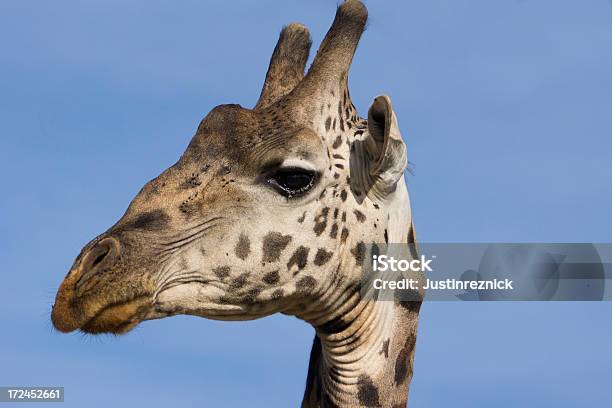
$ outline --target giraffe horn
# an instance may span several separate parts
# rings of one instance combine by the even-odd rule
[[[333,23],[321,44],[312,65],[304,79],[295,92],[306,98],[316,89],[320,89],[327,84],[344,86],[347,80],[348,72],[360,38],[365,28],[368,15],[367,9],[360,0],[347,0],[338,7]]]
[[[267,73],[260,97],[254,109],[265,108],[292,91],[297,84],[301,82],[304,76],[304,71],[312,43],[308,29],[304,26],[298,23],[293,23],[284,27],[280,34],[278,41],[272,55]]]

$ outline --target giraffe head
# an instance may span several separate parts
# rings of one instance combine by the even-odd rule
[[[271,59],[261,96],[253,110],[236,105],[217,106],[202,121],[180,160],[144,186],[118,222],[85,246],[59,288],[51,315],[54,326],[63,333],[78,329],[90,333],[125,333],[144,320],[186,313],[214,319],[233,320],[252,319],[279,312],[297,315],[317,325],[329,323],[329,308],[339,308],[358,296],[359,272],[365,242],[402,241],[395,224],[410,218],[410,211],[403,176],[407,155],[388,96],[376,97],[365,120],[358,116],[350,98],[347,85],[349,67],[367,19],[367,11],[359,1],[350,0],[342,3],[306,77],[304,71],[311,43],[307,28],[295,23],[283,29]]]

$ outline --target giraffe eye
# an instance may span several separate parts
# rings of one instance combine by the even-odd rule
[[[311,189],[314,184],[316,177],[316,172],[302,168],[284,168],[280,169],[277,169],[275,173],[269,177],[268,182],[278,190],[282,194],[289,198],[302,195]]]

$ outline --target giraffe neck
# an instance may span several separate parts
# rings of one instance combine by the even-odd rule
[[[305,393],[302,408],[327,407],[406,407],[409,384],[412,377],[412,369],[420,302],[378,301],[362,299],[359,288],[349,284],[342,289],[322,296],[320,300],[325,307],[317,313],[305,314],[300,316],[315,327],[316,333],[311,353]],[[404,242],[414,244],[415,236],[405,183],[402,179],[397,188],[397,200],[388,204],[389,220],[387,225],[390,242]],[[347,277],[362,272],[341,264],[339,276]]]
[[[325,306],[321,309],[289,312],[314,325],[316,332],[311,352],[305,392],[302,404],[302,408],[384,407],[406,407],[411,376],[420,302],[374,301],[361,299],[358,287],[348,284],[342,289],[324,293],[317,302]],[[366,138],[364,132],[368,132],[367,121],[358,115],[349,95],[346,75],[334,89],[318,89],[313,106],[312,125],[326,144],[329,152],[348,161],[351,145],[357,140]],[[394,243],[413,242],[412,218],[406,185],[403,179],[398,184],[393,199],[384,204],[387,214],[388,241]],[[347,264],[339,266],[337,276],[348,277],[361,272],[349,268]],[[370,205],[364,200],[363,206]],[[345,168],[349,168],[349,163],[345,163]]]
[[[412,302],[367,302],[359,301],[353,309],[334,324],[318,327],[311,353],[305,394],[302,407],[405,407],[407,402],[408,389],[411,378],[418,314],[420,303]]]

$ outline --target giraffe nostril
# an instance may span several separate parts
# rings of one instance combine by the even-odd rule
[[[92,264],[92,267],[94,267],[100,263],[106,256],[109,253],[110,249],[108,248],[104,248],[102,253],[99,254]]]
[[[97,272],[103,268],[112,265],[119,252],[119,243],[115,238],[107,237],[97,243],[86,253],[82,262],[82,272],[76,285],[78,288]]]

